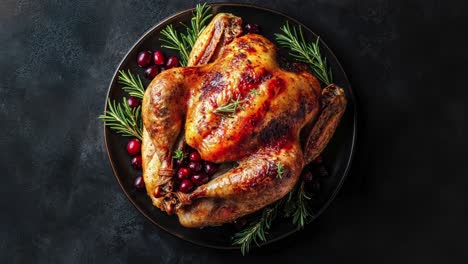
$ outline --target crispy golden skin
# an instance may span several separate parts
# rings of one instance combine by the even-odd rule
[[[162,72],[150,83],[144,96],[142,112],[144,127],[142,152],[144,178],[148,194],[156,206],[169,213],[176,213],[182,225],[189,227],[199,227],[222,224],[258,210],[282,197],[290,191],[298,180],[303,167],[323,150],[333,134],[346,106],[343,90],[333,85],[322,90],[317,79],[308,72],[291,72],[281,69],[276,60],[276,46],[261,35],[251,34],[241,36],[241,19],[229,14],[219,14],[212,21],[195,45],[189,59],[189,67],[181,67]],[[172,152],[185,143],[199,151],[203,159],[221,164],[230,164],[223,172],[218,174],[210,181],[189,194],[178,193],[173,187]],[[214,111],[232,100],[237,98],[243,102],[240,109],[230,117],[221,116]],[[305,143],[301,147],[300,134],[303,129],[308,129]],[[285,173],[279,178],[277,167],[280,163],[285,169]]]

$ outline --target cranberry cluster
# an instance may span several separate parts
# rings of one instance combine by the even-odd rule
[[[188,193],[192,192],[195,188],[197,186],[203,185],[209,181],[211,176],[217,171],[217,165],[211,162],[202,160],[200,154],[195,150],[192,149],[184,153],[184,158],[176,159],[174,163],[174,168],[176,172],[175,176],[179,192]]]
[[[131,139],[127,144],[126,150],[129,155],[132,156],[131,163],[132,167],[138,170],[141,170],[142,168],[141,146],[141,142],[137,139]],[[143,178],[141,175],[140,175],[135,178],[134,183],[134,187],[138,190],[142,190],[145,186]]]
[[[160,50],[156,50],[152,54],[151,51],[142,51],[138,54],[137,59],[137,63],[141,68],[147,67],[145,70],[145,77],[151,80],[161,71],[172,68],[180,66],[179,59],[175,56],[170,56],[166,62],[164,54]],[[151,63],[154,62],[154,64]]]
[[[172,56],[165,60],[165,57],[161,50],[156,50],[153,54],[149,51],[142,51],[138,54],[137,59],[137,64],[141,67],[147,67],[145,70],[145,77],[151,80],[159,74],[163,70],[181,66],[180,65],[179,60],[176,56]],[[141,105],[141,101],[137,98],[133,97],[129,97],[127,100],[128,105],[132,108],[135,108]],[[153,61],[155,63],[152,65]]]
[[[323,162],[322,156],[318,156],[315,160],[312,161],[309,165],[305,167],[302,173],[302,178],[306,183],[309,190],[316,194],[320,191],[321,185],[321,180],[327,177],[328,177],[328,172]]]
[[[260,28],[258,24],[250,23],[249,23],[244,26],[244,28],[246,33],[250,33],[259,34],[260,32]]]

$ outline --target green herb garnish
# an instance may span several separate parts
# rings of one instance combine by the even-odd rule
[[[99,116],[100,119],[105,121],[105,125],[109,127],[119,133],[125,136],[132,136],[142,140],[142,136],[143,126],[141,116],[141,111],[140,106],[136,108],[130,108],[125,97],[124,97],[122,102],[120,103],[113,101],[108,100],[108,110],[106,110],[105,114]]]
[[[183,160],[186,156],[186,155],[182,150],[178,149],[174,151],[174,156],[173,154],[172,158],[178,160]]]
[[[118,77],[119,83],[125,85],[121,88],[130,95],[137,98],[142,99],[143,99],[144,93],[145,93],[145,89],[139,76],[137,75],[132,74],[130,70],[129,69],[126,73],[124,70],[121,70]]]
[[[277,163],[277,178],[280,178],[280,180],[285,172],[285,169],[281,163]]]
[[[180,55],[181,66],[186,66],[188,61],[189,56],[194,44],[206,26],[208,21],[212,16],[212,14],[209,14],[211,7],[204,3],[202,4],[197,4],[194,15],[191,20],[190,26],[182,24],[186,29],[186,33],[180,33],[171,25],[166,26],[160,33],[164,36],[160,40],[164,43],[162,47],[178,51]]]
[[[231,97],[229,99],[228,103],[224,105],[217,108],[214,112],[216,114],[217,114],[221,115],[225,117],[231,118],[233,117],[232,115],[236,113],[237,109],[245,110],[241,104],[248,101],[247,99],[240,100],[240,99],[239,95],[235,100]]]
[[[287,21],[286,24],[281,27],[282,34],[275,34],[277,42],[282,46],[288,48],[292,57],[301,62],[307,63],[311,68],[316,77],[325,84],[328,85],[332,82],[332,76],[331,69],[327,66],[327,62],[326,58],[322,57],[319,47],[319,39],[318,37],[315,43],[309,43],[305,41],[302,30],[300,26],[297,31],[295,27],[291,27]]]
[[[302,182],[296,186],[294,190],[289,193],[284,208],[285,216],[288,217],[292,216],[293,224],[297,225],[298,228],[301,229],[303,228],[305,224],[309,222],[313,214],[312,213],[309,205],[309,201],[311,198],[309,193],[305,189],[305,182]]]
[[[265,207],[262,212],[262,215],[253,221],[243,230],[235,234],[233,238],[233,245],[239,245],[241,249],[241,253],[244,255],[250,251],[250,248],[253,242],[259,247],[259,242],[266,242],[266,236],[271,226],[272,222],[276,217],[282,202],[277,202],[271,206]]]
[[[249,92],[249,94],[251,94],[255,96],[257,96],[261,93],[257,90],[259,89],[251,89]]]

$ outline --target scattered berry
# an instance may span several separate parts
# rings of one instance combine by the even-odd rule
[[[176,67],[180,67],[179,60],[176,56],[172,56],[170,57],[169,57],[166,64],[166,68],[168,69]]]
[[[326,170],[325,166],[319,166],[317,169],[318,176],[324,178],[328,177],[329,174],[328,173],[327,168]]]
[[[189,157],[190,161],[200,161],[201,159],[201,157],[199,153],[195,151],[194,151],[190,153]]]
[[[144,188],[145,187],[144,178],[141,176],[137,176],[139,177],[136,177],[134,181],[134,185],[135,189],[140,190]]]
[[[138,156],[133,157],[131,161],[131,165],[136,169],[141,169],[142,167],[142,158],[139,154]]]
[[[135,108],[139,106],[140,106],[141,103],[139,99],[134,97],[129,97],[127,100],[127,102],[130,107],[131,108]]]
[[[319,165],[323,163],[323,160],[322,156],[319,156],[315,158],[311,163],[314,165]]]
[[[153,194],[155,198],[158,198],[162,196],[162,188],[159,186],[157,186],[154,191]]]
[[[150,80],[154,79],[156,77],[159,72],[158,67],[155,65],[153,65],[149,67],[145,70],[145,77]]]
[[[145,67],[149,65],[151,61],[151,52],[149,51],[142,51],[138,54],[137,59],[137,64],[141,67]]]
[[[321,185],[319,181],[318,180],[314,180],[311,185],[311,189],[314,193],[318,193],[320,191]]]
[[[247,33],[253,33],[258,34],[260,32],[260,28],[257,24],[249,23],[247,24],[246,24],[244,28]]]
[[[193,172],[197,172],[201,171],[202,167],[202,164],[200,162],[192,161],[190,163],[189,161],[188,168]]]
[[[127,151],[129,155],[135,155],[141,152],[141,144],[139,140],[137,139],[131,139],[127,144]]]
[[[204,168],[203,168],[205,172],[209,175],[213,175],[216,171],[217,169],[217,165],[211,162],[205,161],[204,164]]]
[[[157,65],[163,65],[165,62],[165,58],[163,53],[161,52],[163,51],[158,50],[154,52],[153,57],[154,63]]]
[[[207,183],[209,180],[208,176],[205,173],[201,172],[202,173],[197,173],[192,175],[191,180],[191,181],[197,185],[201,185]]]
[[[313,174],[309,171],[308,171],[304,173],[303,173],[302,177],[305,182],[308,183],[312,182],[313,178]]]
[[[177,173],[178,180],[179,179],[181,180],[189,178],[190,174],[190,170],[186,168],[182,167],[181,169],[180,167]]]
[[[188,164],[186,159],[176,159],[175,162],[175,166],[181,168],[181,167],[185,167]]]
[[[188,193],[192,191],[194,186],[192,182],[190,180],[184,179],[181,183],[179,187],[179,191],[183,192],[184,193]]]

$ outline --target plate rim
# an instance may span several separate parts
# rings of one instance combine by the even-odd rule
[[[320,44],[325,47],[336,62],[339,69],[344,74],[344,78],[348,85],[348,94],[351,98],[353,105],[352,109],[353,113],[353,131],[350,154],[347,160],[345,169],[343,174],[333,191],[330,197],[312,217],[308,224],[312,223],[316,219],[326,210],[335,199],[341,189],[343,184],[349,173],[355,154],[357,135],[357,104],[355,95],[348,77],[340,62],[334,53],[320,36]],[[200,246],[217,249],[232,250],[241,248],[238,246],[218,246],[188,239],[172,232],[154,220],[138,206],[125,189],[119,177],[110,154],[108,136],[109,130],[103,123],[104,138],[104,142],[107,154],[109,164],[110,164],[115,178],[125,196],[138,211],[148,220],[154,225],[175,237],[195,245]],[[110,81],[106,95],[104,107],[104,115],[108,107],[108,101],[112,87],[122,65],[128,56],[147,36],[150,32],[183,14],[195,10],[195,6],[175,13],[163,19],[145,31],[129,49],[119,63]],[[307,31],[315,36],[319,36],[315,32],[298,20],[278,10],[252,4],[240,3],[206,3],[212,7],[224,6],[233,7],[243,7],[252,8],[273,13],[284,17],[288,20],[300,26]],[[297,232],[298,228],[293,229],[265,242],[259,243],[259,247],[281,240]]]

